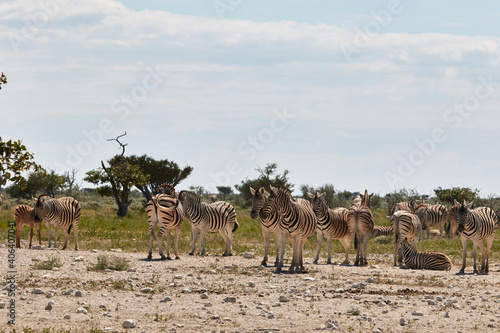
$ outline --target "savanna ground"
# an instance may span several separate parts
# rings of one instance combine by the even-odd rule
[[[309,237],[304,254],[308,274],[276,274],[274,268],[260,266],[263,254],[262,236],[259,222],[249,218],[249,208],[236,208],[240,227],[235,234],[233,257],[220,257],[224,244],[218,232],[207,235],[207,256],[187,256],[191,246],[189,224],[184,222],[179,245],[181,260],[160,261],[155,243],[152,261],[146,259],[149,246],[149,233],[145,210],[139,203],[132,208],[127,218],[117,218],[114,206],[107,202],[96,200],[81,200],[83,211],[79,229],[79,252],[74,251],[73,232],[67,250],[50,250],[27,250],[28,227],[22,232],[23,248],[16,251],[14,273],[17,286],[14,296],[8,296],[8,290],[0,290],[0,332],[175,332],[303,332],[315,330],[338,330],[344,332],[445,332],[500,331],[500,275],[499,233],[493,245],[489,275],[473,275],[470,252],[465,275],[457,275],[461,262],[461,245],[458,239],[443,239],[436,237],[418,242],[419,251],[443,251],[451,257],[455,266],[448,272],[402,270],[393,266],[393,246],[391,237],[379,237],[369,242],[369,267],[358,267],[337,264],[343,261],[343,248],[338,241],[333,241],[334,265],[326,265],[326,245],[324,241],[319,265],[312,264],[316,249],[316,237]],[[12,221],[16,202],[7,202],[0,214],[0,257],[1,287],[8,286],[8,221]],[[374,210],[375,224],[390,225],[385,210]],[[15,300],[15,326],[7,325],[10,301]],[[128,318],[134,321],[135,328],[122,328]],[[274,263],[274,243],[271,244],[269,264]],[[48,246],[44,226],[42,232],[42,246]],[[288,244],[285,265],[289,265],[291,250]],[[351,244],[351,265],[354,258],[354,250]]]

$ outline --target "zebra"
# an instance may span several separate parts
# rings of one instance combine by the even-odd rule
[[[449,256],[443,253],[439,252],[420,252],[413,248],[408,242],[407,237],[403,237],[398,241],[401,243],[399,249],[399,254],[403,259],[403,266],[400,268],[407,269],[417,269],[440,270],[450,270],[452,266],[452,262]]]
[[[392,228],[389,226],[384,226],[374,225],[373,229],[370,236],[370,239],[381,236],[388,236],[392,235]]]
[[[289,271],[293,272],[296,269],[302,272],[307,272],[303,264],[303,248],[308,237],[313,234],[316,229],[317,223],[316,216],[309,201],[304,199],[292,198],[291,194],[291,190],[286,187],[278,185],[270,188],[271,192],[269,197],[260,212],[261,219],[267,219],[269,214],[272,210],[273,205],[282,216],[279,226],[283,233],[289,237],[293,249],[292,262]],[[283,260],[285,245],[284,239],[282,236],[281,247],[280,261],[277,268],[277,272],[281,272],[283,265]]]
[[[367,259],[367,253],[368,241],[374,226],[374,219],[370,209],[370,203],[373,192],[370,196],[366,189],[361,203],[353,203],[348,211],[348,222],[351,232],[354,236],[354,246],[356,250],[356,257],[354,265],[357,266],[364,266],[368,264]]]
[[[413,246],[415,250],[422,230],[421,224],[418,216],[414,214],[403,211],[397,211],[392,215],[391,220],[391,226],[392,232],[394,236],[394,266],[397,266],[397,260],[400,264],[402,260],[401,252],[400,254],[399,249],[399,239],[403,237],[409,239],[413,239]]]
[[[179,259],[178,250],[178,244],[183,218],[183,211],[178,198],[176,197],[175,190],[171,185],[162,185],[159,190],[159,193],[154,196],[147,204],[147,211],[150,233],[150,246],[148,255],[148,259],[152,259],[152,250],[156,227],[158,224],[159,230],[157,236],[157,240],[159,249],[159,253],[162,260],[166,259],[170,260],[170,244],[171,240],[170,235],[170,230],[175,229],[175,235],[174,246],[175,259]],[[165,233],[167,236],[167,256],[164,255],[162,247],[162,238]],[[166,193],[173,193],[171,195]]]
[[[344,263],[349,265],[349,252],[352,235],[347,222],[347,209],[342,207],[333,210],[329,208],[325,199],[326,192],[320,193],[317,190],[315,194],[308,193],[308,197],[313,198],[311,202],[313,210],[317,218],[317,235],[318,243],[316,256],[313,262],[316,265],[318,262],[323,236],[325,236],[327,240],[327,245],[328,255],[327,264],[331,264],[331,247],[332,239],[338,239],[344,247],[345,251],[345,258]]]
[[[0,193],[0,213],[1,213],[4,200],[4,196]]]
[[[29,248],[33,247],[32,246],[33,230],[36,226],[39,241],[39,245],[41,245],[41,237],[40,233],[41,221],[35,222],[34,208],[27,205],[18,205],[15,210],[14,214],[16,229],[15,238],[16,236],[16,248],[21,248],[20,242],[20,238],[21,232],[24,226],[30,226],[30,237]]]
[[[224,239],[225,243],[225,250],[222,256],[229,256],[233,255],[232,250],[232,238],[239,225],[236,219],[236,213],[234,207],[230,204],[223,201],[219,201],[214,203],[208,204],[201,201],[201,197],[194,193],[189,191],[181,191],[179,194],[179,199],[182,205],[184,216],[190,221],[192,236],[192,248],[189,255],[193,255],[195,251],[195,245],[199,236],[201,236],[201,255],[205,255],[205,241],[207,231],[213,232],[218,231]]]
[[[444,226],[448,216],[448,211],[445,206],[439,204],[435,205],[424,204],[420,204],[414,208],[414,213],[419,217],[422,229],[427,231],[427,240],[430,236],[430,227],[435,226],[439,226],[440,236],[443,237]]]
[[[264,240],[265,251],[263,260],[260,265],[267,266],[269,243],[271,233],[274,233],[275,237],[275,245],[276,257],[274,266],[278,266],[282,233],[279,225],[281,218],[281,214],[276,210],[274,206],[268,206],[273,208],[272,211],[266,214],[267,218],[260,218],[262,231]],[[259,187],[255,190],[251,186],[250,189],[252,196],[252,209],[250,213],[250,218],[255,219],[258,217],[262,208],[268,199],[270,194],[266,191],[264,187]]]
[[[489,254],[495,235],[498,220],[497,216],[493,210],[487,207],[479,207],[472,210],[473,200],[469,204],[464,198],[461,204],[455,200],[455,205],[459,205],[457,212],[458,232],[460,232],[463,249],[463,262],[459,274],[463,274],[466,266],[467,244],[469,239],[473,241],[472,253],[474,264],[474,273],[478,273],[476,262],[476,251],[478,246],[481,250],[482,256],[482,263],[480,271],[486,274],[489,270]],[[486,247],[484,246],[484,242],[486,242]]]
[[[449,222],[447,228],[448,228],[447,232],[450,238],[455,238],[453,237],[457,234],[458,226],[457,213],[460,206],[460,205],[455,204],[449,209],[448,214],[448,218]]]
[[[406,211],[412,213],[414,212],[414,207],[415,209],[416,203],[413,201],[409,201],[411,202],[401,202],[397,203],[392,207],[391,212],[391,217],[395,212],[400,211]]]
[[[58,199],[50,198],[50,196],[46,194],[41,194],[36,201],[34,209],[34,222],[39,223],[44,220],[47,229],[48,239],[49,241],[48,248],[51,248],[51,227],[54,227],[54,248],[57,248],[57,235],[59,226],[65,229],[65,240],[62,250],[66,249],[70,232],[72,227],[74,228],[75,246],[75,250],[78,251],[78,226],[81,214],[81,208],[79,202],[75,199],[71,197],[63,197]]]

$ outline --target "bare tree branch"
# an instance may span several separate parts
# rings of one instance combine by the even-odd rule
[[[109,141],[115,141],[119,144],[122,149],[121,157],[122,156],[123,158],[125,151],[125,147],[129,144],[124,144],[119,141],[119,137],[120,138],[126,135],[128,135],[127,134],[125,130],[124,134],[120,135],[115,138],[106,140]]]

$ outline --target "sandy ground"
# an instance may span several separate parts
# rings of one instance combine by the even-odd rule
[[[0,331],[10,332],[13,327],[7,325],[10,301],[15,301],[15,329],[30,328],[40,332],[44,329],[55,331],[87,332],[91,330],[109,332],[306,332],[316,330],[337,330],[343,332],[500,332],[500,263],[490,263],[490,275],[472,275],[472,267],[467,267],[465,275],[457,275],[459,266],[447,272],[404,270],[392,266],[392,255],[370,255],[369,266],[326,265],[324,259],[317,265],[312,265],[312,258],[305,258],[308,274],[276,274],[274,267],[260,267],[261,257],[246,258],[242,255],[227,257],[209,255],[204,257],[181,254],[181,260],[160,261],[158,254],[154,253],[154,260],[146,260],[146,253],[133,253],[90,251],[33,250],[19,249],[15,255],[14,276],[18,285],[14,296],[9,297],[7,289],[0,291]],[[104,254],[126,258],[131,267],[126,271],[89,271],[86,267],[97,262],[97,257]],[[59,257],[63,264],[58,270],[35,270],[33,264],[38,260],[45,260],[51,257]],[[1,244],[0,253],[0,270],[2,274],[2,288],[8,286],[8,248]],[[132,319],[131,328],[122,328],[127,319]],[[335,254],[334,259],[340,262],[344,254]],[[49,302],[53,305],[51,310],[47,309]]]

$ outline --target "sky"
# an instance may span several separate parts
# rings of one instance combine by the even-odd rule
[[[121,151],[115,141],[106,141],[125,133],[126,154],[146,155],[194,167],[192,174],[178,186],[178,191],[196,185],[216,193],[216,186],[231,186],[258,176],[257,167],[276,162],[280,173],[286,169],[297,191],[303,183],[316,187],[329,183],[339,190],[368,191],[383,195],[405,187],[432,196],[435,188],[465,187],[478,188],[483,196],[500,195],[500,156],[496,149],[500,140],[498,125],[500,118],[500,2],[390,0],[365,2],[273,0],[152,0],[148,1],[84,0],[9,0],[0,2],[0,67],[9,81],[0,91],[0,135],[3,140],[20,139],[34,155],[36,163],[61,173],[75,168],[80,182],[87,172]]]

